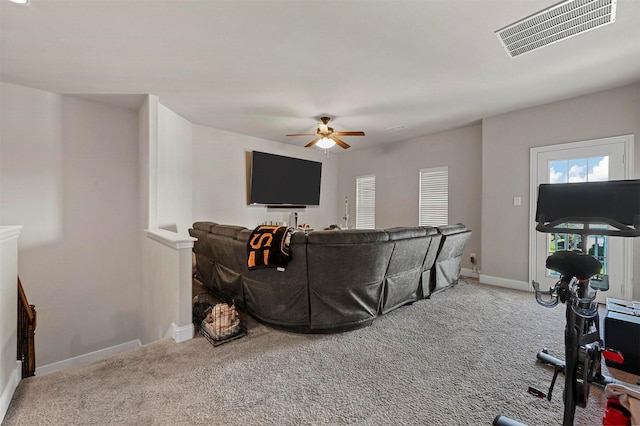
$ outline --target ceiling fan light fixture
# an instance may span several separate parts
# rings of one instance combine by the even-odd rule
[[[333,147],[336,143],[332,138],[324,137],[321,139],[317,141],[315,145],[323,149],[327,149]]]
[[[336,145],[344,149],[350,148],[350,145],[345,142],[340,138],[343,136],[363,136],[366,134],[362,131],[343,131],[335,132],[333,128],[328,126],[328,124],[330,117],[324,116],[320,118],[323,123],[319,123],[315,134],[305,133],[288,134],[285,136],[314,136],[314,139],[305,145],[305,148],[316,146],[326,150]]]

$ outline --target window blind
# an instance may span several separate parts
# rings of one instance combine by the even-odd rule
[[[448,212],[448,166],[423,169],[419,170],[419,188],[420,192],[419,197],[419,226],[441,226],[449,223]]]
[[[364,176],[356,177],[356,229],[375,229],[375,175]]]

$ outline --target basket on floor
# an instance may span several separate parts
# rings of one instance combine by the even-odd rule
[[[209,342],[216,346],[225,342],[231,340],[244,336],[246,334],[246,330],[242,325],[237,312],[235,306],[224,303],[219,303],[212,306],[211,310],[200,324],[200,332]]]

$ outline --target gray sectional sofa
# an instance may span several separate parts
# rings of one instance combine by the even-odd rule
[[[400,227],[383,230],[335,230],[303,232],[293,232],[290,243],[291,257],[284,271],[271,268],[249,270],[247,263],[247,244],[252,231],[241,226],[223,225],[212,222],[195,222],[189,233],[198,240],[194,243],[197,277],[214,294],[245,309],[258,320],[274,327],[303,333],[325,333],[345,331],[369,325],[375,318],[406,304],[430,297],[433,292],[441,290],[456,283],[460,273],[463,251],[471,236],[471,231],[461,224],[438,227]]]

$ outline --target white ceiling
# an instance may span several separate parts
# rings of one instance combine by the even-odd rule
[[[335,118],[330,123],[337,131],[364,130],[367,136],[343,138],[355,149],[409,139],[464,125],[497,114],[629,84],[640,81],[640,0],[617,0],[616,22],[539,50],[510,59],[493,32],[556,3],[552,0],[388,0],[384,1],[246,0],[32,0],[28,7],[0,0],[0,68],[2,81],[64,94],[108,94],[103,100],[131,106],[139,97],[112,95],[149,93],[159,96],[162,103],[191,122],[265,139],[303,146],[312,138],[283,136],[289,133],[313,133],[319,116],[327,114]],[[391,132],[386,129],[406,125],[406,130]]]

